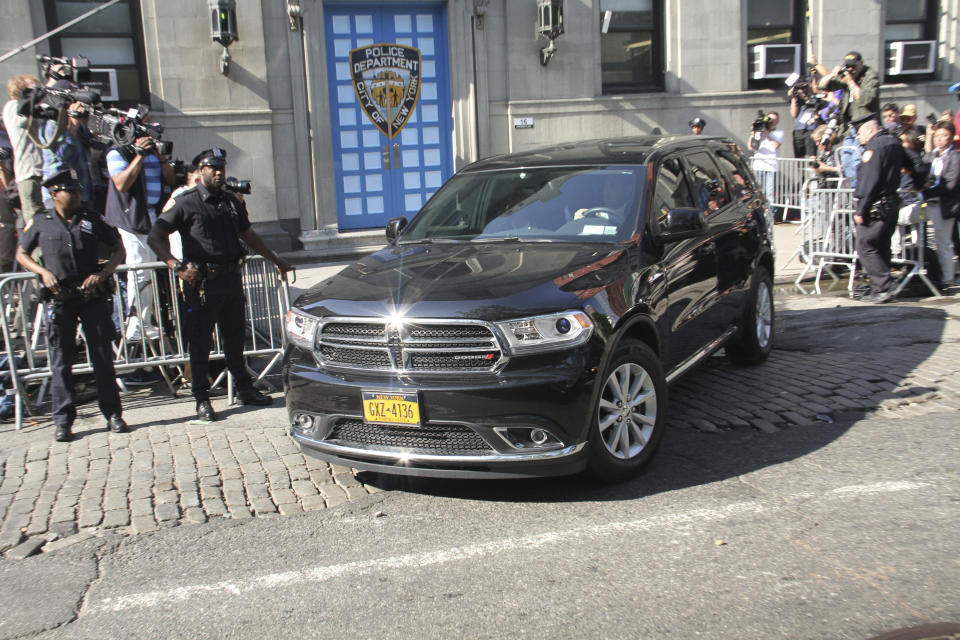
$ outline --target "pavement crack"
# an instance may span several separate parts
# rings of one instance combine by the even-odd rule
[[[87,606],[87,601],[93,587],[102,581],[103,577],[103,561],[108,557],[115,554],[127,540],[121,539],[116,539],[107,541],[95,551],[94,556],[96,563],[96,575],[93,579],[89,581],[83,592],[80,596],[74,609],[74,617],[58,626],[65,626],[77,620],[83,613]]]

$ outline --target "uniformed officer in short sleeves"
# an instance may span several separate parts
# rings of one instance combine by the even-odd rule
[[[192,372],[192,389],[199,419],[206,420],[218,419],[209,401],[208,365],[214,322],[219,327],[227,367],[236,381],[240,403],[267,406],[273,399],[255,390],[243,358],[244,336],[244,295],[242,287],[240,263],[244,253],[241,239],[252,249],[274,263],[282,276],[293,268],[269,248],[251,227],[245,205],[236,195],[224,189],[226,152],[218,147],[204,151],[192,160],[200,172],[200,182],[169,201],[151,230],[149,242],[158,257],[176,271],[182,281],[186,307],[185,319]],[[179,230],[183,246],[183,262],[176,260],[169,250],[169,234]]]
[[[856,128],[858,142],[865,147],[857,170],[857,180],[854,195],[857,202],[854,217],[856,225],[856,246],[859,259],[871,282],[871,292],[861,300],[877,303],[888,302],[894,296],[894,281],[890,274],[891,260],[891,239],[896,227],[900,203],[897,191],[901,182],[901,169],[913,166],[908,161],[899,139],[882,131],[875,113],[850,122]]]
[[[48,299],[46,329],[48,340],[48,357],[51,373],[52,418],[55,425],[55,441],[69,441],[76,414],[72,396],[72,366],[75,357],[77,323],[81,323],[95,374],[100,410],[107,419],[107,427],[114,432],[126,432],[127,426],[121,416],[122,408],[114,371],[112,343],[115,329],[112,319],[111,289],[113,272],[126,258],[118,232],[95,213],[80,209],[81,188],[72,169],[50,177],[43,184],[52,196],[55,210],[38,213],[26,227],[19,241],[16,259],[24,268],[40,276]],[[99,247],[102,243],[110,247],[110,258],[105,264],[98,264]],[[42,265],[30,256],[38,246],[42,253]]]

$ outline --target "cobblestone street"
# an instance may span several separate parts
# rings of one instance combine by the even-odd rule
[[[214,518],[270,518],[332,507],[380,490],[359,480],[353,471],[305,457],[287,434],[281,394],[275,393],[275,406],[263,409],[250,407],[225,408],[223,398],[213,400],[223,419],[208,425],[187,425],[194,403],[183,394],[174,401],[157,390],[128,395],[124,412],[132,432],[120,435],[108,432],[93,403],[82,405],[72,443],[52,443],[50,422],[42,418],[17,433],[10,422],[0,426],[0,549],[13,558],[60,548],[106,532],[136,535],[165,527],[202,523]],[[764,366],[736,369],[721,356],[714,357],[672,387],[670,429],[703,431],[715,438],[732,429],[754,429],[771,434],[820,422],[832,422],[841,412],[878,413],[914,421],[927,411],[960,408],[960,325],[949,314],[960,307],[954,299],[869,306],[843,298],[788,295],[778,299],[778,330],[774,353]]]

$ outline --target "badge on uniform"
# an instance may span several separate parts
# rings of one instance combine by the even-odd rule
[[[868,150],[863,153],[861,160],[863,163],[867,163],[872,158],[873,152],[872,150]]]
[[[91,233],[91,235],[94,231],[92,222],[88,220],[81,220],[79,225],[82,232]]]
[[[162,209],[162,213],[167,211],[173,207],[176,203],[175,199],[171,197],[172,198],[169,198],[165,204]]]

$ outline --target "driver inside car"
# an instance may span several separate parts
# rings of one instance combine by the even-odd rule
[[[630,174],[618,172],[611,172],[604,176],[601,188],[599,192],[599,203],[592,207],[579,209],[574,214],[574,221],[586,218],[597,218],[618,225],[625,221],[628,213],[627,209],[633,202],[635,193],[634,186],[634,177]]]

